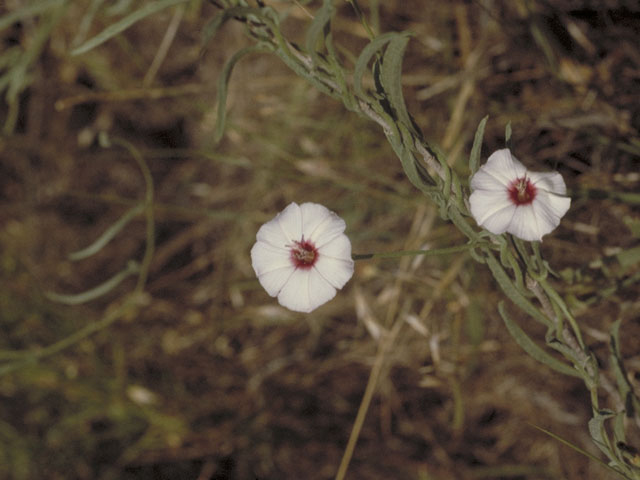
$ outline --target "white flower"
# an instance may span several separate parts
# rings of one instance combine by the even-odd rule
[[[313,203],[291,204],[273,219],[261,226],[257,234],[257,241],[251,251],[252,264],[260,283],[270,296],[277,296],[280,304],[288,309],[301,312],[310,312],[333,298],[337,289],[342,288],[353,275],[354,263],[351,257],[351,244],[344,232],[346,225],[342,219],[322,205]]]
[[[471,178],[472,193],[469,199],[471,212],[477,223],[492,233],[497,234],[508,232],[524,240],[531,241],[541,240],[543,235],[548,234],[558,226],[561,219],[568,210],[571,202],[570,198],[566,197],[566,187],[562,176],[557,172],[549,172],[541,173],[528,171],[511,153],[509,149],[502,149],[493,153],[488,160]]]

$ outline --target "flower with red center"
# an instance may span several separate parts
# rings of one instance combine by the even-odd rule
[[[252,265],[260,283],[270,296],[277,297],[280,304],[291,310],[303,312],[310,312],[333,298],[337,290],[343,287],[353,274],[354,264],[351,255],[351,244],[344,232],[346,225],[342,219],[322,205],[311,203],[296,204],[292,203],[273,219],[261,226],[257,234],[257,240],[251,251]]]
[[[493,153],[486,162],[471,178],[472,193],[469,199],[471,212],[477,223],[493,234],[510,233],[519,238],[529,241],[541,241],[543,236],[549,233],[559,225],[561,219],[568,210],[571,200],[566,195],[566,187],[562,176],[557,172],[529,172],[511,153],[509,149],[502,149]]]

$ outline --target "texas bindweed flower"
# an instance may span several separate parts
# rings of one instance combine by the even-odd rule
[[[511,153],[509,149],[501,149],[490,155],[486,163],[471,178],[472,193],[469,199],[471,212],[477,223],[492,233],[499,234],[507,232],[526,241],[540,241],[544,235],[549,233],[559,225],[561,219],[570,207],[571,200],[566,195],[566,187],[562,176],[557,172],[546,172],[542,173],[528,171]]]
[[[333,298],[336,294],[336,290],[342,288],[353,275],[354,265],[351,255],[351,244],[344,232],[346,225],[342,219],[322,205],[314,203],[304,203],[299,205],[294,202],[289,205],[273,219],[261,226],[257,234],[257,241],[252,248],[251,253],[252,265],[260,283],[270,296],[277,297],[281,305],[293,311],[310,312]]]

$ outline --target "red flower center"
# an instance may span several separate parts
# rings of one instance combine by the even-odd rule
[[[508,188],[508,194],[513,203],[518,206],[531,204],[537,195],[537,189],[527,176],[517,179],[510,184]]]
[[[291,248],[290,253],[291,259],[296,268],[309,269],[316,263],[319,255],[317,250],[313,243],[304,240],[304,238],[300,241],[295,241],[293,246],[289,247]]]

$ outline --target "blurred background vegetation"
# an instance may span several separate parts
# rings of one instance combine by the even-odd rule
[[[333,478],[341,459],[383,333],[399,318],[408,318],[385,362],[378,389],[357,444],[348,479],[613,479],[608,470],[532,426],[537,425],[598,456],[585,427],[591,415],[588,394],[581,381],[557,374],[528,357],[507,333],[495,307],[502,296],[488,273],[464,254],[357,262],[354,278],[334,300],[308,316],[285,311],[259,287],[248,257],[258,227],[292,201],[321,203],[343,216],[355,253],[445,247],[465,242],[460,232],[439,219],[436,208],[411,186],[378,126],[357,117],[317,91],[270,54],[254,54],[242,60],[233,72],[227,102],[227,129],[221,142],[215,145],[216,81],[224,64],[235,51],[250,44],[240,25],[229,22],[203,49],[201,32],[218,10],[211,2],[191,0],[160,9],[86,54],[71,55],[72,50],[141,7],[169,2],[78,0],[4,0],[0,9],[0,331],[0,477],[10,479],[244,479]],[[559,228],[542,243],[542,251],[560,276],[557,285],[569,302],[605,372],[609,371],[608,330],[621,318],[621,349],[630,383],[640,391],[640,49],[640,8],[634,0],[453,0],[361,1],[362,9],[376,31],[413,31],[403,68],[406,104],[427,137],[442,149],[463,178],[476,124],[489,114],[482,157],[504,145],[505,124],[512,122],[514,154],[534,170],[559,169],[572,192],[572,207]],[[350,4],[340,1],[332,29],[348,66],[368,39]],[[265,1],[283,15],[287,38],[301,42],[318,2]],[[94,255],[73,262],[68,255],[91,245],[150,193],[153,183],[153,209],[133,211],[131,221]],[[122,282],[90,301],[76,296],[124,272]],[[148,274],[144,283],[132,276],[141,266]],[[544,336],[537,324],[526,324],[530,334]],[[640,446],[637,425],[628,443]]]

